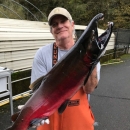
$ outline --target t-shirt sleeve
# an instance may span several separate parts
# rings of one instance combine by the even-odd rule
[[[98,62],[97,67],[97,76],[98,82],[100,79],[100,71],[101,67],[100,62]]]
[[[46,66],[43,58],[41,53],[40,52],[39,50],[35,55],[34,58],[32,66],[31,77],[31,83],[32,83],[37,79],[42,76],[46,74],[47,72]]]

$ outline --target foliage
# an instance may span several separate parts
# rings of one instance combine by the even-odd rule
[[[129,0],[105,0],[107,1],[101,0],[97,0],[99,1],[93,0],[62,0],[64,1],[60,0],[4,0],[6,1],[0,0],[0,4],[2,4],[3,4],[10,8],[16,12],[23,18],[28,20],[32,20],[47,21],[47,17],[50,11],[54,8],[59,6],[61,7],[65,7],[71,14],[75,22],[75,24],[86,25],[87,25],[92,18],[97,14],[99,13],[103,13],[104,15],[104,21],[101,21],[101,23],[99,27],[105,29],[108,21],[113,21],[115,25],[114,24],[114,29],[121,28],[130,29],[130,4]],[[1,11],[2,12],[10,18],[15,18],[20,19],[18,16],[5,7],[4,7],[1,5],[0,8]],[[20,2],[18,3],[22,5],[18,5],[14,2],[12,1]],[[1,13],[0,16],[1,17],[6,17]]]
[[[113,5],[116,5],[114,6],[115,8],[113,10],[112,14],[111,14],[113,18],[113,20],[115,24],[115,28],[129,28],[130,30],[130,21],[129,23],[130,19],[130,2],[128,1],[124,1],[118,0],[114,2],[113,1]]]
[[[11,0],[3,0],[5,1],[0,0],[0,17],[3,18],[19,19],[25,19],[25,13],[22,7],[18,6],[15,2],[14,4]]]

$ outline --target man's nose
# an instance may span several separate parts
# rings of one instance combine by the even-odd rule
[[[57,27],[61,28],[59,27],[63,27],[63,23],[61,22],[59,22],[57,26]]]

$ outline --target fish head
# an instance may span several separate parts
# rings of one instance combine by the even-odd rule
[[[94,61],[97,60],[95,61],[99,61],[99,59],[100,59],[102,55],[105,50],[110,38],[112,33],[113,23],[114,22],[108,22],[108,26],[106,30],[99,36],[98,33],[98,21],[103,19],[104,17],[103,13],[100,13],[98,14],[91,20],[86,29],[84,32],[83,37],[84,37],[83,40],[84,38],[83,44],[85,45],[83,45],[88,56]]]
[[[98,38],[98,42],[97,45],[100,51],[100,53],[98,55],[98,59],[100,59],[102,55],[103,55],[105,50],[107,46],[111,36],[114,23],[112,22],[108,22],[108,26],[107,24],[108,27],[105,32],[101,34]]]

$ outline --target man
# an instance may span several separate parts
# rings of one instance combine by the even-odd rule
[[[55,39],[55,42],[42,47],[36,52],[33,63],[32,70],[31,79],[31,83],[33,82],[40,77],[46,74],[53,66],[64,54],[68,52],[68,51],[75,43],[73,36],[75,30],[74,27],[74,22],[70,14],[66,9],[59,7],[53,9],[50,13],[48,17],[48,22],[50,27],[50,31]],[[94,125],[93,127],[94,121],[94,117],[92,113],[91,109],[89,105],[88,99],[86,99],[86,94],[90,93],[94,90],[98,83],[97,74],[97,68],[96,66],[89,78],[87,83],[83,86],[80,89],[75,95],[71,98],[67,107],[62,114],[60,114],[56,111],[54,114],[49,117],[50,123],[48,124],[44,123],[44,121],[39,119],[40,120],[36,120],[32,121],[32,125],[34,126],[38,126],[36,130],[94,130]],[[57,47],[57,59],[53,59],[53,49]]]

